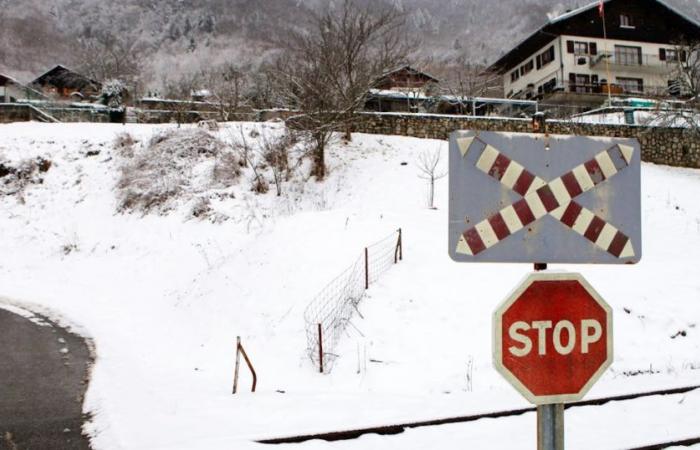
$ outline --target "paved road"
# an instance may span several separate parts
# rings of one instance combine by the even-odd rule
[[[41,326],[28,319],[0,308],[0,450],[86,450],[90,449],[88,440],[80,434],[83,421],[82,401],[87,385],[88,366],[91,361],[89,349],[84,340],[42,317],[35,317],[47,325]]]

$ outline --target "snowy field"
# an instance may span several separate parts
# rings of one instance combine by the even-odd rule
[[[491,366],[491,313],[531,268],[524,265],[459,265],[447,255],[447,179],[437,182],[436,210],[426,209],[426,183],[418,177],[416,162],[421,151],[440,149],[446,169],[446,142],[387,136],[355,135],[350,145],[335,143],[328,154],[330,173],[325,183],[291,181],[282,196],[253,194],[246,173],[231,195],[214,204],[231,219],[218,222],[191,218],[186,203],[165,215],[116,212],[120,156],[111,148],[116,135],[126,130],[137,139],[147,140],[168,125],[26,124],[0,125],[0,159],[15,161],[40,156],[53,162],[42,183],[27,186],[22,195],[0,195],[0,303],[49,315],[95,341],[97,357],[84,408],[93,418],[87,429],[95,449],[263,449],[259,439],[445,417],[529,406]],[[638,266],[552,266],[582,273],[614,309],[615,362],[587,398],[700,383],[700,171],[642,165],[644,257]],[[371,287],[340,346],[338,359],[330,375],[319,375],[305,353],[303,310],[320,289],[358,256],[364,247],[401,227],[404,233],[404,260]],[[567,411],[567,442],[570,449],[613,449],[700,436],[700,393]],[[311,442],[284,448],[317,449],[398,448],[407,449],[442,448],[534,449],[535,419],[532,415],[418,430],[391,437],[372,435],[341,443]],[[259,375],[258,392],[231,396],[235,338],[240,335]],[[229,140],[237,124],[226,124],[218,135]],[[279,124],[243,124],[246,132]],[[251,379],[242,371],[244,392]]]

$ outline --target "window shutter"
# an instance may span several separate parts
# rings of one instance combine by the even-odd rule
[[[597,85],[599,80],[598,79],[598,75],[592,75],[591,78],[591,84],[593,85]]]
[[[542,64],[541,59],[541,55],[537,55],[536,60],[536,66],[538,70],[541,68]]]
[[[681,50],[680,53],[680,58],[681,62],[687,62],[687,55],[688,57],[686,50]]]
[[[567,43],[567,52],[571,54],[572,54],[575,52],[574,45],[574,41],[568,40]]]
[[[590,55],[594,56],[597,55],[597,45],[595,42],[591,42],[589,45],[589,49]]]
[[[659,51],[659,58],[661,61],[665,61],[666,59],[666,49],[664,48],[660,48]]]

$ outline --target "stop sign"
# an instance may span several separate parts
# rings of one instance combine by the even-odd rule
[[[607,304],[580,274],[570,273],[533,273],[504,301],[494,314],[494,363],[497,370],[522,394],[533,404],[565,403],[580,400],[611,363],[613,358],[612,339],[612,310]]]

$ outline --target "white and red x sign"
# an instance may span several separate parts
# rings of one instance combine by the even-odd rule
[[[615,224],[581,204],[578,198],[627,171],[631,171],[635,148],[624,143],[600,144],[589,159],[570,168],[560,175],[548,181],[536,175],[530,170],[477,135],[455,136],[456,145],[462,158],[470,157],[466,167],[476,168],[477,172],[498,182],[510,192],[517,194],[520,198],[497,211],[486,215],[483,220],[462,230],[456,242],[454,252],[458,255],[475,256],[486,252],[525,228],[529,228],[545,216],[549,216],[608,254],[618,260],[629,260],[637,256],[634,244],[628,235]]]

